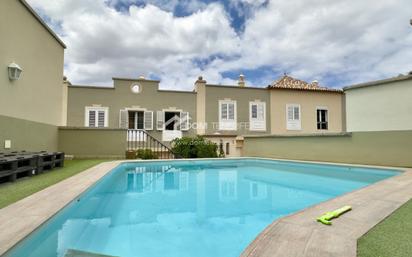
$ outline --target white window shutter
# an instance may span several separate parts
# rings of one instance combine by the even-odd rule
[[[153,130],[153,111],[145,111],[144,114],[144,129],[147,130]]]
[[[119,119],[119,127],[124,129],[128,129],[129,128],[128,121],[128,111],[126,109],[122,109],[120,110]]]
[[[163,130],[164,124],[164,112],[162,111],[157,111],[157,122],[156,124],[157,130]]]
[[[189,113],[187,112],[181,112],[180,117],[180,122],[181,130],[184,131],[190,130],[189,129]]]

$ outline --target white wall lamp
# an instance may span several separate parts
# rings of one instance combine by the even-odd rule
[[[8,67],[8,71],[9,79],[12,80],[18,80],[20,77],[22,71],[23,71],[21,67],[17,64],[13,62]]]

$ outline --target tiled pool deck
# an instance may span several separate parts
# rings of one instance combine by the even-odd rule
[[[276,256],[287,257],[292,256],[337,257],[343,256],[347,257],[356,256],[356,245],[357,239],[407,201],[412,198],[412,169],[397,168],[406,171],[399,175],[338,197],[277,220],[267,227],[248,247],[240,257],[258,257]],[[123,161],[114,161],[100,164],[32,195],[0,210],[0,255],[4,253],[14,245],[28,235],[35,229],[46,221],[111,170]],[[334,220],[332,226],[327,226],[316,222],[315,218],[323,213],[343,206],[344,205],[351,205],[353,210]]]

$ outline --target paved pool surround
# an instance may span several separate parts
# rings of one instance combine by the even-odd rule
[[[412,169],[404,168],[395,168],[404,172],[398,175],[316,205],[276,220],[257,236],[255,240],[246,248],[240,257],[293,256],[315,256],[319,257],[328,256],[356,256],[357,239],[389,215],[412,197]],[[113,161],[99,164],[85,171],[49,187],[0,210],[0,219],[4,222],[0,223],[0,255],[4,253],[49,219],[114,168],[125,161]],[[332,226],[323,225],[315,221],[316,217],[325,212],[338,208],[344,205],[351,205],[354,209],[334,221]],[[355,165],[364,167],[393,169],[392,167],[370,166]]]

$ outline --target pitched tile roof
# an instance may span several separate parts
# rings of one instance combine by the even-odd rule
[[[270,86],[269,84],[268,89],[289,89],[300,90],[317,91],[338,92],[342,92],[342,90],[341,89],[337,89],[318,86],[320,85],[316,81],[309,83],[302,80],[296,79],[287,75],[284,75],[284,76],[276,81],[274,81]]]

